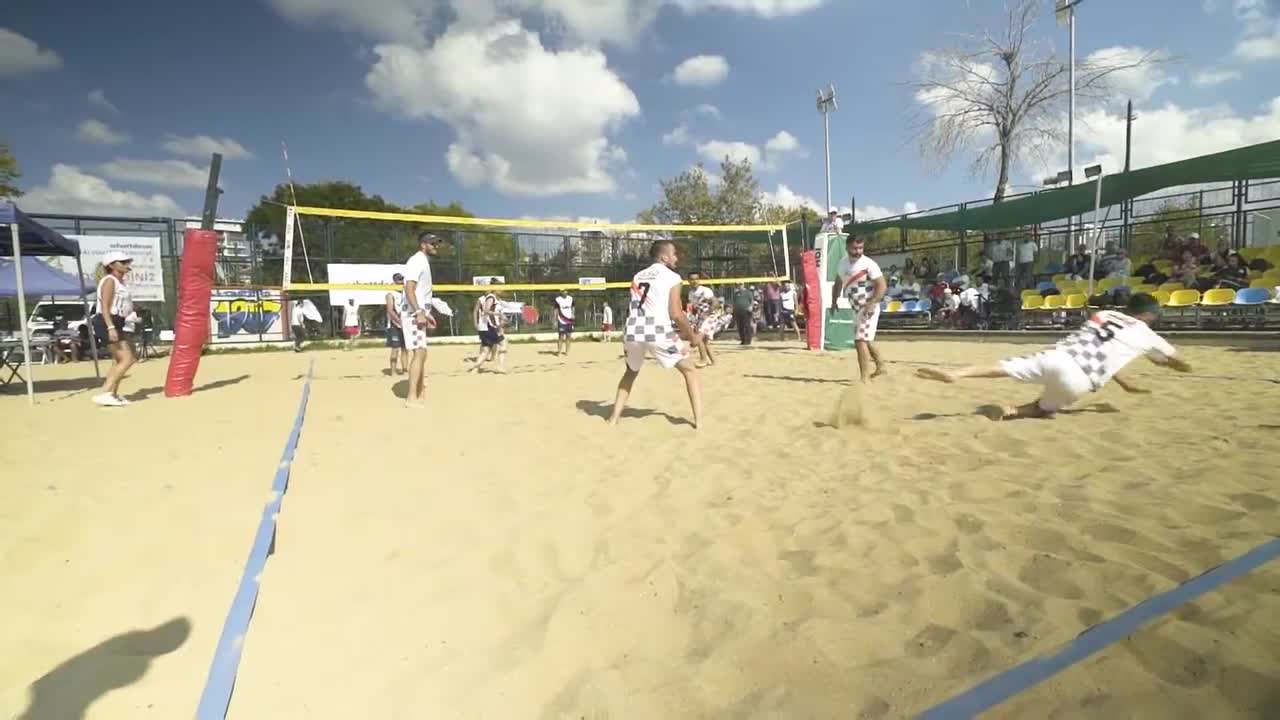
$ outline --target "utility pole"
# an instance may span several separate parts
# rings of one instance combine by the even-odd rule
[[[1068,185],[1074,184],[1074,124],[1076,83],[1075,79],[1076,53],[1076,7],[1084,0],[1055,0],[1055,14],[1060,25],[1064,24],[1068,27],[1069,37],[1069,55],[1068,136],[1067,143],[1068,165],[1067,169],[1070,174]],[[1074,231],[1070,221],[1068,227],[1067,248],[1074,248]]]
[[[1132,100],[1129,100],[1127,104],[1126,121],[1126,132],[1125,155],[1124,172],[1129,172],[1130,168],[1132,133],[1132,124],[1135,119]]]
[[[824,141],[826,176],[826,205],[828,209],[832,206],[829,128],[829,114],[837,109],[834,86],[829,83],[827,91],[819,90],[817,97],[817,109],[822,114],[824,123]]]

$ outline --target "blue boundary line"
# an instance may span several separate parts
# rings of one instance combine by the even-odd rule
[[[970,718],[995,706],[1134,633],[1143,625],[1225,584],[1250,572],[1280,556],[1280,537],[1269,541],[1165,592],[1152,597],[1134,606],[1112,619],[1089,628],[1057,652],[1022,663],[920,714],[918,720],[952,720],[960,718]]]
[[[272,497],[263,510],[244,572],[224,624],[196,713],[197,720],[222,720],[226,716],[233,690],[244,641],[260,588],[260,580],[268,558],[275,550],[276,517],[280,510],[290,477],[290,471],[300,436],[308,403],[314,366],[314,358],[308,368],[297,413],[272,483]]]

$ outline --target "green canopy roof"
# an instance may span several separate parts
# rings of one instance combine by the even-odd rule
[[[1096,181],[944,213],[907,215],[854,224],[846,228],[846,232],[861,234],[892,228],[927,230],[995,230],[1040,224],[1094,211]],[[1278,140],[1103,177],[1101,205],[1105,207],[1133,199],[1161,189],[1185,185],[1251,179],[1280,177],[1280,140]]]

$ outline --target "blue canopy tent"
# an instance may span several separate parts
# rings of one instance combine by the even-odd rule
[[[78,297],[83,291],[84,286],[81,279],[57,269],[45,262],[28,254],[25,242],[22,248],[23,252],[21,273],[23,282],[22,286],[25,296],[57,296]],[[17,272],[12,258],[0,257],[0,297],[17,297]]]
[[[89,316],[80,258],[80,248],[78,243],[35,221],[16,207],[12,202],[0,202],[0,226],[8,225],[10,233],[0,233],[0,255],[12,257],[13,289],[18,301],[21,337],[25,368],[25,381],[29,402],[34,405],[34,389],[32,384],[30,335],[27,326],[27,312],[25,298],[28,291],[24,284],[24,252],[31,256],[67,256],[76,258],[78,275],[77,283],[79,294],[85,304],[85,317]],[[93,352],[95,375],[99,376],[95,333],[90,332],[89,337]]]

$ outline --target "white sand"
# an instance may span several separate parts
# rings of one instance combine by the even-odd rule
[[[894,373],[861,392],[862,424],[830,428],[852,359],[768,345],[743,352],[725,345],[719,367],[704,372],[708,427],[694,433],[680,377],[651,365],[637,382],[629,416],[612,432],[603,421],[621,366],[618,345],[579,344],[566,362],[546,354],[549,346],[513,346],[511,376],[461,374],[463,349],[434,350],[428,410],[404,410],[380,351],[318,353],[312,401],[231,707],[231,718],[905,717],[1021,661],[1055,649],[1090,625],[1263,542],[1279,528],[1277,384],[1240,378],[1278,376],[1275,353],[1189,347],[1201,376],[1175,376],[1143,363],[1134,378],[1156,394],[1134,397],[1108,386],[1083,412],[1049,421],[991,422],[971,414],[979,404],[1025,402],[1035,390],[1010,381],[978,380],[949,387],[912,378],[916,364],[992,361],[1028,346],[885,340]],[[290,354],[209,358],[201,381],[249,372],[253,379],[179,404],[156,396],[125,411],[154,446],[147,461],[109,467],[108,477],[47,498],[27,476],[47,455],[19,445],[22,487],[5,489],[5,519],[28,540],[0,546],[6,596],[22,596],[0,633],[40,650],[0,661],[1,710],[24,708],[26,686],[68,658],[115,634],[184,616],[195,624],[189,641],[153,661],[146,676],[92,704],[88,718],[186,717],[193,709],[297,400],[303,359]],[[1262,717],[1280,701],[1280,569],[1268,565],[1001,707],[992,717]],[[101,422],[85,396],[27,412],[13,396],[0,397],[5,417],[37,417],[24,439],[52,437],[56,421]],[[234,454],[197,447],[178,430],[212,438],[229,425],[250,448]],[[200,469],[174,484],[179,452]],[[253,415],[234,415],[251,396]]]

